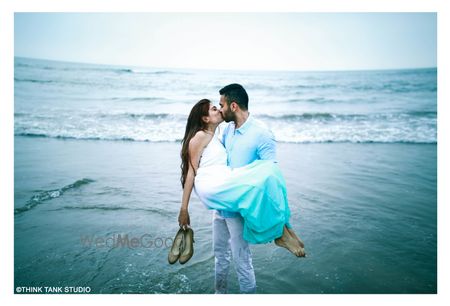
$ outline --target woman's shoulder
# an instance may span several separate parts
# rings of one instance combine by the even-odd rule
[[[189,143],[190,146],[201,147],[203,147],[207,145],[211,139],[211,136],[207,133],[202,130],[201,130],[197,132],[196,133],[192,138]]]
[[[212,138],[211,137],[211,135],[202,130],[198,130],[200,131],[197,131],[193,138],[190,140],[200,141],[208,139]]]

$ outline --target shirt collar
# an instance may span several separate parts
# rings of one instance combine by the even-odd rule
[[[248,129],[251,125],[253,120],[253,117],[249,114],[248,118],[247,119],[241,127],[235,130],[235,131],[241,133],[239,134],[244,134]]]

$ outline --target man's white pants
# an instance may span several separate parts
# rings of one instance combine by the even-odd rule
[[[215,293],[227,293],[227,284],[228,274],[232,256],[238,278],[241,293],[256,293],[256,284],[254,271],[252,261],[251,252],[248,243],[243,238],[243,219],[241,216],[234,218],[222,218],[216,210],[213,214],[213,246],[215,258]]]

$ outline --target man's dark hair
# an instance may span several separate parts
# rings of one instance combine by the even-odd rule
[[[243,87],[243,86],[239,84],[234,83],[228,85],[224,87],[219,91],[220,95],[224,95],[226,99],[228,105],[230,105],[233,101],[237,103],[242,110],[248,110],[248,95],[246,91]]]

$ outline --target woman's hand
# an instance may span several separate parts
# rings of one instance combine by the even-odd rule
[[[178,219],[180,227],[182,227],[184,230],[189,224],[190,226],[190,219],[189,214],[187,209],[181,208],[180,211]]]

